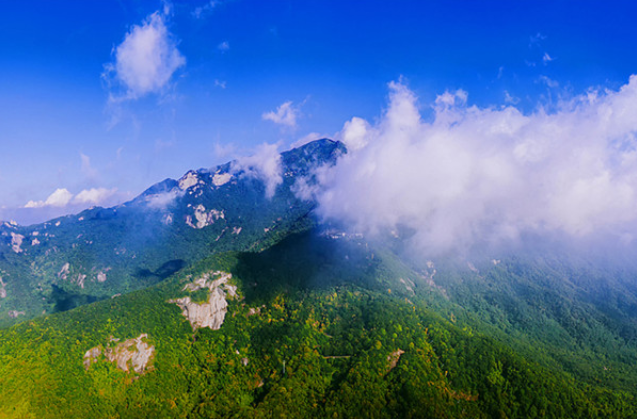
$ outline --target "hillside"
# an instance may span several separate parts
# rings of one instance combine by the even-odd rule
[[[272,197],[267,197],[259,168],[233,162],[214,168],[190,171],[178,180],[168,179],[149,188],[136,199],[113,208],[93,208],[76,215],[71,215],[27,227],[6,223],[0,224],[0,327],[40,315],[64,310],[155,284],[187,265],[215,252],[234,250],[258,249],[286,234],[314,206],[311,202],[298,199],[290,189],[298,177],[307,176],[314,167],[335,161],[338,154],[345,151],[342,144],[328,140],[320,140],[282,154],[280,158],[281,171],[280,180]]]
[[[264,181],[255,176],[241,176],[231,163],[209,171],[188,172],[180,181],[168,180],[154,186],[134,200],[114,209],[93,209],[41,225],[26,227],[6,225],[2,258],[4,299],[0,300],[6,324],[20,322],[0,330],[0,418],[115,417],[364,417],[507,418],[558,417],[624,418],[637,416],[637,266],[623,259],[539,246],[464,256],[456,254],[429,258],[406,253],[409,242],[396,236],[377,241],[316,220],[312,210],[315,204],[295,197],[293,183],[320,164],[332,164],[345,149],[340,143],[322,140],[282,154],[283,180],[272,197],[267,199]],[[26,237],[16,253],[8,239],[18,234]],[[170,205],[154,207],[148,203],[171,194]],[[42,237],[41,242],[27,249],[26,238]],[[7,311],[22,308],[25,314],[10,318]],[[108,260],[109,271],[98,270],[102,260]],[[214,179],[220,175],[228,181],[219,186]]]
[[[446,319],[426,301],[441,298],[437,290],[422,291],[408,298],[398,292],[387,293],[386,284],[377,280],[391,273],[390,265],[373,258],[356,242],[341,243],[307,233],[293,236],[261,253],[233,253],[213,257],[148,289],[21,324],[0,332],[0,405],[6,417],[264,417],[284,415],[302,417],[629,417],[635,414],[635,396],[600,385],[588,384],[559,369],[552,369],[525,358],[501,342],[457,320]],[[192,328],[174,300],[187,295],[196,298],[186,287],[207,273],[230,272],[230,287],[226,287],[227,311],[220,329]],[[92,348],[105,348],[141,336],[153,349],[149,364],[137,373],[130,362],[127,373],[102,356],[86,363]],[[343,249],[353,256],[349,261],[341,257]],[[446,302],[448,309],[456,310],[460,307]],[[237,286],[236,298],[229,290]]]

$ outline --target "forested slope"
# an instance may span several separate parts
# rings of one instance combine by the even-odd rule
[[[358,239],[334,239],[322,234],[306,233],[294,234],[273,247],[258,253],[230,253],[213,256],[153,287],[65,312],[31,320],[0,331],[0,417],[448,417],[578,417],[623,418],[637,415],[633,388],[623,388],[580,378],[580,368],[571,368],[550,353],[536,352],[534,336],[512,334],[502,340],[497,325],[481,319],[482,315],[445,298],[443,290],[424,281],[416,283],[419,273],[411,271],[389,252],[373,249]],[[185,288],[210,271],[231,273],[230,285],[238,287],[236,298],[226,293],[228,308],[220,329],[193,328],[173,299],[188,296],[202,303],[208,296]],[[143,372],[123,371],[103,357],[86,367],[85,355],[91,348],[107,346],[143,335],[155,351]],[[559,343],[546,342],[546,348],[557,348]]]

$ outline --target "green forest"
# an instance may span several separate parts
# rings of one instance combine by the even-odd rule
[[[549,301],[568,292],[558,287],[544,294],[521,288],[537,282],[533,275],[547,275],[548,268],[514,273],[512,268],[526,269],[523,262],[494,268],[479,281],[466,282],[466,272],[449,267],[434,286],[422,280],[422,272],[401,262],[390,250],[370,247],[360,240],[333,240],[309,230],[294,234],[263,251],[219,253],[184,269],[149,288],[28,321],[0,330],[0,418],[140,418],[155,417],[214,418],[219,417],[368,418],[620,418],[637,417],[637,349],[628,324],[615,323],[577,300]],[[231,272],[231,283],[238,288],[236,297],[227,296],[227,313],[219,330],[194,329],[171,299],[189,296],[196,302],[206,301],[201,289],[191,292],[183,287],[209,272]],[[87,350],[143,334],[155,350],[144,372],[124,371],[103,357],[86,368],[83,362]],[[535,308],[550,305],[552,314]],[[499,283],[502,289],[482,290]]]

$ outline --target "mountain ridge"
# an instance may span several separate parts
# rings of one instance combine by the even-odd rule
[[[268,417],[285,415],[299,417],[570,417],[621,418],[637,416],[637,267],[634,263],[613,265],[614,259],[592,258],[551,247],[525,252],[523,247],[494,258],[489,252],[434,257],[411,251],[408,235],[391,234],[372,239],[315,219],[316,201],[301,199],[294,191],[299,178],[312,185],[314,167],[334,164],[346,150],[341,143],[324,140],[281,154],[281,181],[269,199],[267,181],[243,162],[186,172],[181,178],[160,181],[132,200],[115,208],[95,208],[46,223],[37,235],[13,224],[4,225],[0,256],[0,316],[0,417],[29,417],[171,417],[175,416]],[[15,252],[35,240],[40,241],[23,252]],[[22,288],[16,286],[15,278],[25,278]],[[27,305],[16,306],[17,296]]]
[[[165,266],[182,267],[214,251],[240,249],[270,240],[278,229],[287,229],[312,208],[313,203],[297,198],[290,188],[299,176],[311,176],[312,167],[323,164],[332,164],[345,149],[342,143],[323,139],[283,153],[280,158],[281,181],[272,197],[268,199],[263,182],[250,166],[242,167],[234,161],[209,169],[189,170],[179,179],[166,179],[151,186],[132,200],[110,208],[96,207],[28,227],[4,223],[0,228],[0,274],[4,279],[5,297],[0,300],[0,325],[5,325],[55,310],[54,286],[72,298],[96,300],[147,286],[173,272]],[[8,315],[22,312],[20,319]]]

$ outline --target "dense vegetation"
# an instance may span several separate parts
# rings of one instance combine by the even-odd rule
[[[496,257],[486,248],[467,256],[455,255],[428,260],[411,249],[406,228],[375,244],[330,225],[318,225],[310,215],[315,203],[299,199],[293,191],[298,178],[313,183],[312,168],[333,162],[344,149],[341,143],[321,140],[282,154],[283,180],[272,199],[265,198],[265,185],[247,167],[239,170],[229,164],[212,169],[189,172],[180,182],[169,179],[152,187],[133,201],[112,209],[97,208],[29,228],[0,223],[0,397],[0,418],[292,417],[519,418],[549,417],[624,418],[637,417],[637,265],[631,254],[568,252],[553,244],[511,250]],[[230,272],[239,296],[227,299],[227,314],[219,330],[193,329],[175,300],[205,303],[220,289],[184,287],[214,271]],[[123,371],[104,353],[145,334],[144,344],[155,348],[145,372]],[[85,353],[98,349],[100,354],[86,364]]]
[[[229,253],[213,256],[149,288],[68,311],[28,321],[0,331],[0,417],[443,417],[576,417],[623,418],[636,416],[635,387],[627,386],[635,380],[634,343],[625,339],[625,350],[608,354],[608,359],[599,360],[598,340],[590,339],[590,345],[567,345],[569,328],[562,336],[531,329],[534,322],[514,324],[508,306],[499,310],[497,304],[486,304],[482,310],[455,304],[460,297],[445,298],[445,293],[461,292],[458,286],[444,290],[425,281],[388,251],[372,250],[363,240],[317,236],[308,232],[293,235],[263,252]],[[177,306],[166,301],[187,294],[182,285],[204,273],[218,270],[231,272],[241,298],[231,299],[225,321],[220,330],[199,329],[194,333]],[[86,370],[81,362],[87,350],[108,341],[111,336],[127,339],[146,332],[156,351],[151,370],[142,375],[123,372],[103,359]],[[589,367],[569,364],[568,359],[579,360],[587,352]],[[609,362],[615,363],[604,372],[589,375]],[[504,275],[500,266],[491,274]],[[611,380],[623,380],[613,387]],[[512,279],[496,278],[510,284]],[[593,325],[592,330],[608,330]]]

